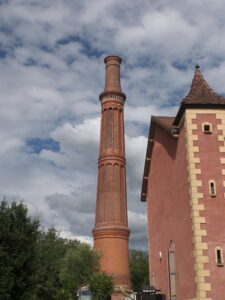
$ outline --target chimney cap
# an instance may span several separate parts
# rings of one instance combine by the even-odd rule
[[[117,60],[119,63],[120,65],[122,62],[122,60],[119,56],[112,54],[107,56],[104,58],[104,62],[106,65],[107,61],[108,61],[112,59]]]

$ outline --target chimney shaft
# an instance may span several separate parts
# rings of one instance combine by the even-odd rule
[[[104,60],[106,66],[105,67],[105,87],[104,92],[111,91],[121,92],[120,77],[120,65],[122,61],[120,57],[113,55],[109,55],[111,56],[107,56]]]
[[[101,121],[100,142],[98,166],[98,179],[97,190],[96,209],[95,228],[93,229],[94,243],[94,248],[101,250],[102,254],[100,262],[101,270],[112,275],[116,288],[112,296],[112,300],[121,300],[122,295],[117,290],[122,286],[126,291],[130,290],[129,253],[128,248],[129,232],[127,214],[126,179],[126,165],[125,154],[124,131],[124,103],[126,98],[125,94],[121,92],[120,79],[120,65],[122,61],[118,56],[110,55],[105,58],[105,87],[104,92],[100,94],[101,110]]]

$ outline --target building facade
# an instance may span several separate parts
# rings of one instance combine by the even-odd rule
[[[151,121],[143,178],[141,200],[147,202],[149,248],[150,256],[150,278],[151,284],[159,288],[167,295],[167,299],[182,300],[223,300],[225,296],[225,269],[224,265],[225,245],[225,99],[212,90],[204,79],[197,65],[189,93],[183,100],[175,117],[152,116]]]
[[[116,286],[115,292],[112,298],[123,298],[119,291],[119,287],[123,287],[126,291],[130,289],[130,281],[129,264],[128,245],[129,233],[127,215],[126,177],[125,145],[124,140],[124,115],[123,113],[126,96],[121,90],[120,79],[120,65],[122,61],[120,57],[113,55],[105,57],[105,87],[104,92],[100,94],[101,110],[101,123],[100,142],[98,166],[98,180],[97,191],[95,228],[93,230],[94,244],[94,248],[102,251],[101,264],[101,270],[112,275]]]

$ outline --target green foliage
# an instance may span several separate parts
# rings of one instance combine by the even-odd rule
[[[38,241],[37,248],[38,269],[36,274],[37,278],[37,289],[36,293],[35,300],[52,300],[57,299],[59,292],[63,287],[59,277],[62,265],[61,266],[61,261],[64,257],[69,249],[75,249],[79,245],[79,241],[69,241],[65,239],[59,237],[59,235],[54,228],[50,228],[47,232],[41,231]]]
[[[129,252],[130,258],[130,263],[131,281],[131,285],[133,290],[136,291],[141,288],[147,285],[149,285],[149,269],[148,256],[148,252],[139,250],[132,249],[131,248]]]
[[[67,252],[61,263],[62,267],[60,273],[60,278],[66,291],[72,295],[81,285],[85,285],[88,281],[93,273],[97,271],[99,267],[99,259],[100,255],[96,252],[92,250],[88,244],[82,243],[77,246],[76,249],[71,248]]]
[[[75,240],[69,240],[61,238],[55,229],[51,228],[46,232],[40,229],[40,225],[38,220],[33,220],[27,216],[27,207],[22,203],[13,202],[9,205],[6,201],[2,201],[0,208],[0,299],[9,300],[72,300],[76,299],[76,291],[82,284],[86,284],[93,273],[98,270],[99,262],[99,254],[92,250],[90,246]]]
[[[89,281],[89,288],[92,294],[95,298],[97,300],[106,299],[113,293],[114,285],[113,281],[111,276],[103,272],[101,273],[96,273],[92,275]]]
[[[37,269],[36,250],[37,238],[39,234],[39,220],[33,220],[27,216],[27,207],[22,203],[17,204],[15,201],[9,204],[5,201],[2,201],[0,207],[0,283],[0,299],[11,300],[17,299],[18,300],[22,300],[31,299],[31,297],[34,293],[36,281],[34,274]]]

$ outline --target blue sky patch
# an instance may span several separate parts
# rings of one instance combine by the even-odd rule
[[[45,52],[49,53],[53,53],[54,52],[54,48],[51,47],[45,44],[41,44],[43,45],[40,45],[40,49]]]
[[[0,59],[3,58],[5,58],[7,54],[8,53],[4,50],[0,49]]]
[[[9,35],[12,34],[13,31],[11,27],[10,29],[9,27],[5,25],[1,25],[0,27],[0,31],[5,34]]]
[[[74,36],[70,35],[57,41],[57,45],[65,45],[70,43],[71,42],[79,42],[82,46],[83,48],[81,52],[86,55],[90,57],[99,57],[105,52],[103,51],[97,50],[96,48],[92,47],[88,40],[80,38],[79,36]]]
[[[26,143],[27,147],[28,147],[30,152],[38,154],[43,150],[50,150],[54,152],[56,152],[60,151],[60,147],[59,142],[56,141],[50,138],[48,139],[43,139],[36,137],[38,138],[32,138],[27,140]]]
[[[168,94],[167,102],[164,104],[169,107],[174,106],[179,106],[184,97],[188,94],[191,83],[191,81],[187,86],[183,87],[179,88],[181,89],[176,89],[176,91],[173,91],[169,93]]]
[[[33,66],[37,65],[37,63],[34,59],[30,58],[26,60],[24,64],[26,66]]]
[[[178,61],[174,61],[172,64],[173,67],[181,71],[187,71],[187,65],[184,63]]]
[[[0,5],[5,4],[6,4],[10,1],[6,0],[0,0]]]

